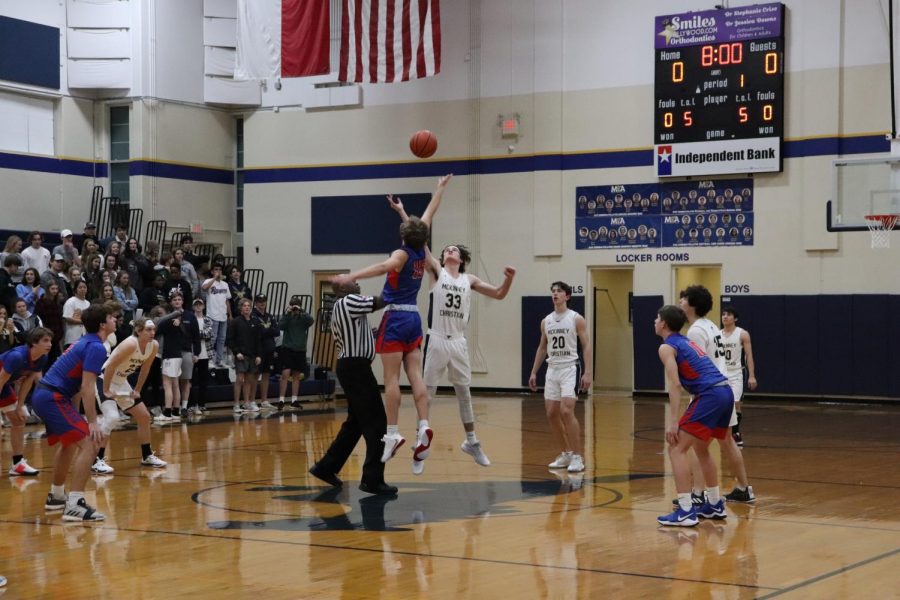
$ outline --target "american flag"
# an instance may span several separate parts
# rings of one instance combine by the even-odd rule
[[[374,83],[404,81],[432,76],[440,72],[441,54],[441,41],[439,0],[344,0],[341,33],[341,44],[339,81]]]

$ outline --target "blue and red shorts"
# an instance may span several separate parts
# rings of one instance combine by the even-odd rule
[[[734,401],[733,393],[729,385],[720,385],[708,389],[696,395],[679,421],[679,428],[684,431],[704,441],[708,441],[712,438],[724,439],[728,432]]]
[[[10,383],[6,383],[0,391],[0,409],[8,407],[16,404],[18,399],[14,387]]]
[[[71,400],[59,392],[40,386],[32,396],[32,403],[34,411],[43,421],[46,427],[49,445],[53,445],[60,441],[64,448],[90,435],[88,424],[78,412]]]
[[[384,313],[378,331],[375,344],[376,352],[382,354],[402,352],[406,353],[414,351],[420,347],[422,339],[422,327],[419,313],[410,311],[389,311]]]

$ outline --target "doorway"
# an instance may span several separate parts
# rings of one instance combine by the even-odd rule
[[[680,291],[691,285],[699,284],[704,286],[710,291],[714,305],[706,317],[718,326],[719,322],[720,308],[719,298],[721,293],[721,265],[713,265],[711,266],[673,266],[675,287],[671,300],[673,304],[677,304]]]
[[[345,274],[349,272],[348,270],[340,270],[338,271],[313,271],[314,278],[313,287],[314,291],[312,301],[313,311],[312,315],[317,315],[320,308],[324,308],[330,310],[334,302],[334,297],[329,280],[336,275]]]
[[[633,293],[633,268],[598,268],[591,270],[591,281],[593,293],[593,322],[592,343],[594,350],[594,389],[617,391],[633,391],[633,342],[631,308],[631,300]]]

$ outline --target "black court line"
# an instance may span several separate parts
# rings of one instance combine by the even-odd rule
[[[758,600],[764,600],[777,597],[814,584],[824,580],[841,574],[895,555],[900,554],[900,548],[895,549],[884,553],[834,570],[809,579],[798,583],[789,587],[781,589],[766,595],[760,596]]]
[[[574,567],[507,560],[468,557],[420,552],[366,548],[350,546],[291,541],[238,536],[234,537],[193,532],[182,532],[162,530],[101,526],[55,523],[45,523],[52,527],[81,527],[87,529],[111,529],[120,532],[167,535],[244,542],[255,542],[265,544],[274,544],[324,549],[395,555],[464,561],[478,563],[569,571],[666,581],[704,584],[754,590],[779,590],[772,587],[701,579],[686,578],[593,568]],[[33,526],[35,522],[0,519],[0,523]]]

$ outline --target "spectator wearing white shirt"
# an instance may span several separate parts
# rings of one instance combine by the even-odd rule
[[[30,246],[22,250],[21,253],[24,268],[34,268],[42,274],[49,269],[51,252],[42,246],[43,237],[39,231],[32,231],[29,235]]]
[[[86,299],[88,287],[86,282],[81,280],[76,283],[74,290],[75,294],[64,303],[63,310],[63,317],[65,324],[65,330],[63,343],[64,349],[78,341],[85,333],[85,329],[82,323],[81,318],[82,312],[91,306],[90,301]]]
[[[207,304],[207,317],[211,322],[211,331],[210,346],[214,347],[214,352],[210,357],[211,366],[216,367],[221,365],[224,359],[225,343],[227,333],[228,313],[228,303],[231,297],[230,289],[227,283],[223,280],[221,264],[215,263],[212,268],[211,273],[212,277],[205,280],[201,286],[202,293],[206,294]]]

